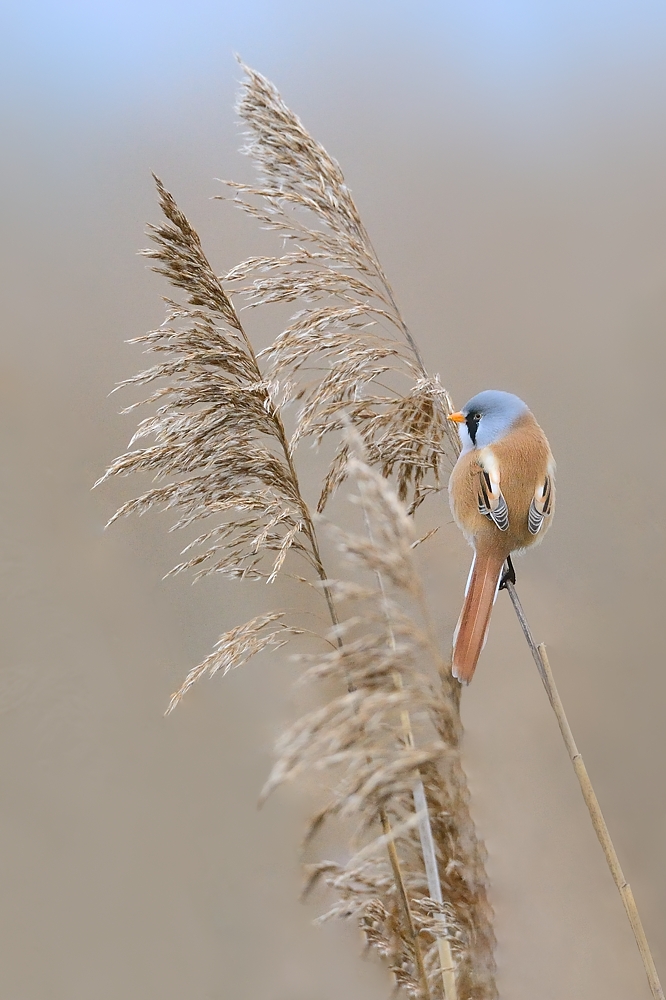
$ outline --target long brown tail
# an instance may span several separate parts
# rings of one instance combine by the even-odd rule
[[[498,583],[504,561],[504,557],[491,552],[476,552],[464,602],[454,637],[452,673],[461,683],[468,684],[473,676],[479,656],[485,642]]]

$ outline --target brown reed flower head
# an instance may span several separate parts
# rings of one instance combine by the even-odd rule
[[[186,292],[187,305],[168,301],[169,314],[162,327],[132,341],[147,344],[147,351],[165,355],[167,359],[123,382],[121,386],[159,384],[148,398],[127,408],[157,403],[155,413],[141,422],[129,446],[152,436],[154,443],[120,455],[103,477],[150,469],[159,485],[122,506],[110,521],[133,512],[143,513],[152,507],[175,508],[179,513],[174,529],[213,517],[218,521],[188,546],[188,550],[204,548],[172,570],[195,569],[199,577],[215,571],[233,577],[274,579],[291,547],[307,557],[308,551],[301,538],[306,514],[285,446],[284,430],[272,398],[272,385],[264,378],[232,304],[204,254],[198,236],[160,181],[156,179],[160,201],[167,222],[150,228],[155,246],[143,253],[157,262],[155,269]]]
[[[257,187],[229,182],[239,206],[286,239],[290,251],[279,257],[253,257],[232,269],[224,280],[254,307],[283,301],[301,304],[288,326],[262,355],[268,364],[266,379],[280,381],[286,396],[302,403],[291,445],[310,435],[318,442],[326,435],[338,431],[347,418],[361,435],[369,463],[380,465],[385,476],[396,473],[400,499],[412,496],[413,507],[421,501],[428,473],[438,485],[442,464],[457,451],[458,443],[445,416],[452,411],[448,395],[437,378],[428,375],[417,347],[398,310],[392,292],[339,167],[322,146],[313,139],[267,79],[245,66],[246,75],[237,109],[247,128],[245,152],[252,158],[259,175]],[[319,510],[345,477],[346,446],[342,443],[319,497]]]

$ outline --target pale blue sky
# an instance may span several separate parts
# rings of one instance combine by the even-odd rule
[[[5,2],[0,20],[3,43],[3,68],[0,72],[6,99],[19,95],[74,105],[104,98],[122,102],[164,86],[175,87],[209,77],[231,63],[230,54],[237,50],[249,61],[271,70],[304,57],[325,60],[330,57],[373,61],[377,53],[395,51],[436,65],[440,62],[489,91],[510,96],[517,90],[557,86],[573,74],[644,74],[646,69],[659,72],[665,61],[666,2],[595,0],[464,0],[416,0],[412,2],[306,2],[302,0],[189,0],[78,0]]]

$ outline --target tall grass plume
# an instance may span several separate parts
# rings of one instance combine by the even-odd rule
[[[453,406],[438,377],[427,373],[340,170],[262,76],[247,68],[238,109],[247,131],[245,149],[257,168],[256,186],[231,184],[231,197],[241,208],[285,238],[284,254],[246,259],[221,277],[216,274],[193,227],[160,180],[155,178],[164,220],[150,229],[152,247],[144,253],[180,295],[168,300],[165,324],[137,339],[157,361],[122,385],[149,387],[147,399],[128,408],[150,407],[128,447],[102,478],[148,470],[155,479],[150,489],[123,505],[111,520],[154,508],[174,511],[174,528],[201,527],[173,571],[272,582],[287,568],[319,591],[331,626],[318,637],[319,651],[303,657],[303,682],[319,687],[322,703],[294,723],[278,742],[276,762],[263,793],[312,769],[327,776],[328,804],[312,819],[310,851],[322,823],[345,819],[339,830],[354,830],[344,863],[321,860],[308,867],[308,883],[325,882],[331,894],[324,917],[354,918],[408,996],[438,1000],[491,1000],[497,996],[484,850],[470,818],[468,789],[460,755],[459,687],[435,641],[412,549],[418,544],[412,517],[429,492],[440,489],[442,472],[456,457],[457,441],[446,418]],[[301,616],[268,605],[265,612],[244,623],[229,623],[209,656],[191,669],[168,706],[172,711],[199,677],[235,669],[259,651],[276,651],[308,631]],[[263,352],[256,352],[236,302],[256,307],[293,302],[293,316]],[[299,443],[334,438],[335,452],[313,508],[304,496],[299,475]],[[332,493],[341,489],[362,508],[364,533],[327,525],[333,565],[323,564],[320,515]],[[284,410],[290,402],[297,412],[288,431]]]

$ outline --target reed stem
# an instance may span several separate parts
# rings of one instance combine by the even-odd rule
[[[413,945],[415,960],[423,994],[424,1000],[430,1000],[431,995],[428,984],[428,980],[417,932],[415,927],[397,851],[392,833],[392,828],[385,809],[380,808],[380,819],[384,836],[387,838],[387,849],[400,901]]]
[[[558,723],[563,739],[573,765],[593,826],[620,895],[636,941],[654,1000],[664,1000],[664,995],[631,888],[624,875],[597,798],[581,755],[578,750],[556,686],[544,644],[536,644],[514,585],[508,580],[506,586],[525,637],[535,662]]]
[[[434,841],[425,789],[418,770],[412,792],[416,814],[419,818],[418,825],[429,896],[442,910],[438,920],[440,932],[437,937],[438,950],[445,1000],[458,1000],[457,993],[455,964],[448,934],[446,919],[443,914],[443,898]],[[380,571],[376,570],[376,576],[384,607],[384,612],[391,646],[395,651],[396,645],[383,576]],[[412,749],[415,744],[410,714],[406,709],[400,713],[405,744]],[[374,542],[372,526],[364,496],[361,490],[361,496],[365,526],[370,540]],[[403,689],[402,677],[396,670],[392,675],[397,690]],[[411,915],[405,894],[408,912],[411,920]],[[420,949],[416,948],[418,957]]]

